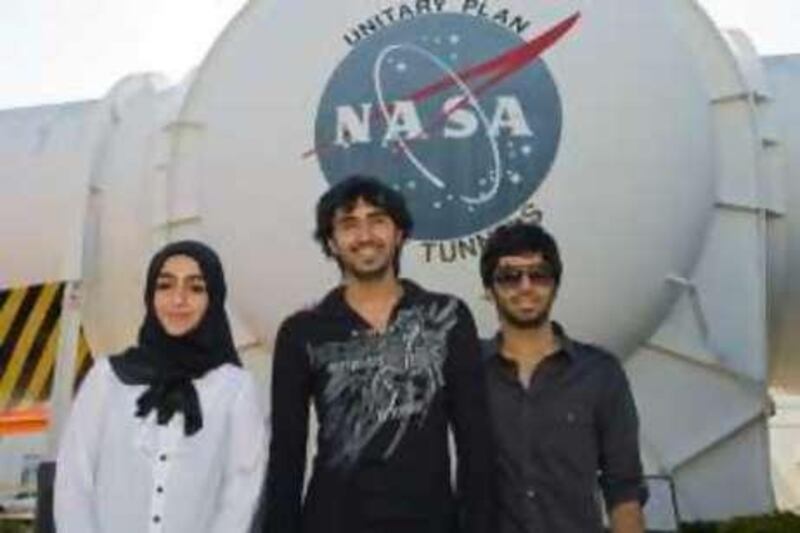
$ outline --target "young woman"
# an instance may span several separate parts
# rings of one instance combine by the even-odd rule
[[[265,425],[253,381],[241,365],[234,346],[224,306],[226,288],[221,263],[213,250],[198,242],[184,241],[168,245],[154,256],[148,269],[144,299],[147,312],[139,332],[138,344],[115,356],[98,360],[79,391],[62,438],[55,483],[55,520],[58,533],[243,533],[248,531],[263,478],[267,443]]]

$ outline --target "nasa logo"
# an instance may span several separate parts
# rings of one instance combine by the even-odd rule
[[[561,100],[554,79],[540,55],[567,33],[577,19],[577,13],[529,41],[490,19],[459,13],[437,13],[397,22],[359,40],[332,74],[324,90],[316,115],[315,148],[305,156],[315,155],[326,179],[331,185],[354,173],[378,176],[406,196],[415,221],[415,240],[449,240],[469,235],[493,225],[513,214],[530,198],[548,174],[558,149],[562,124]]]

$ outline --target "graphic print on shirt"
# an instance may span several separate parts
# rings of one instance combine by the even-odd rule
[[[390,423],[393,433],[390,443],[383,451],[383,457],[388,458],[393,454],[411,424],[422,425],[436,394],[444,384],[443,365],[447,355],[447,335],[456,323],[456,300],[451,299],[447,303],[413,307],[399,311],[396,319],[383,334],[364,333],[346,341],[326,343],[309,349],[311,363],[315,370],[325,372],[329,376],[321,398],[326,407],[320,429],[325,440],[334,444],[331,466],[352,466],[371,439]]]

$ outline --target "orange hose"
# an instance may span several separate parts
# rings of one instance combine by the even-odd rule
[[[32,407],[17,409],[11,409],[0,413],[0,436],[6,436],[41,432],[47,429],[49,418],[49,410],[44,404],[39,404]]]

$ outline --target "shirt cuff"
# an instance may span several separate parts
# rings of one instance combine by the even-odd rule
[[[632,501],[637,501],[643,508],[649,497],[649,491],[644,481],[638,482],[628,482],[612,484],[603,488],[603,496],[605,501],[606,507],[609,511],[620,504]]]

